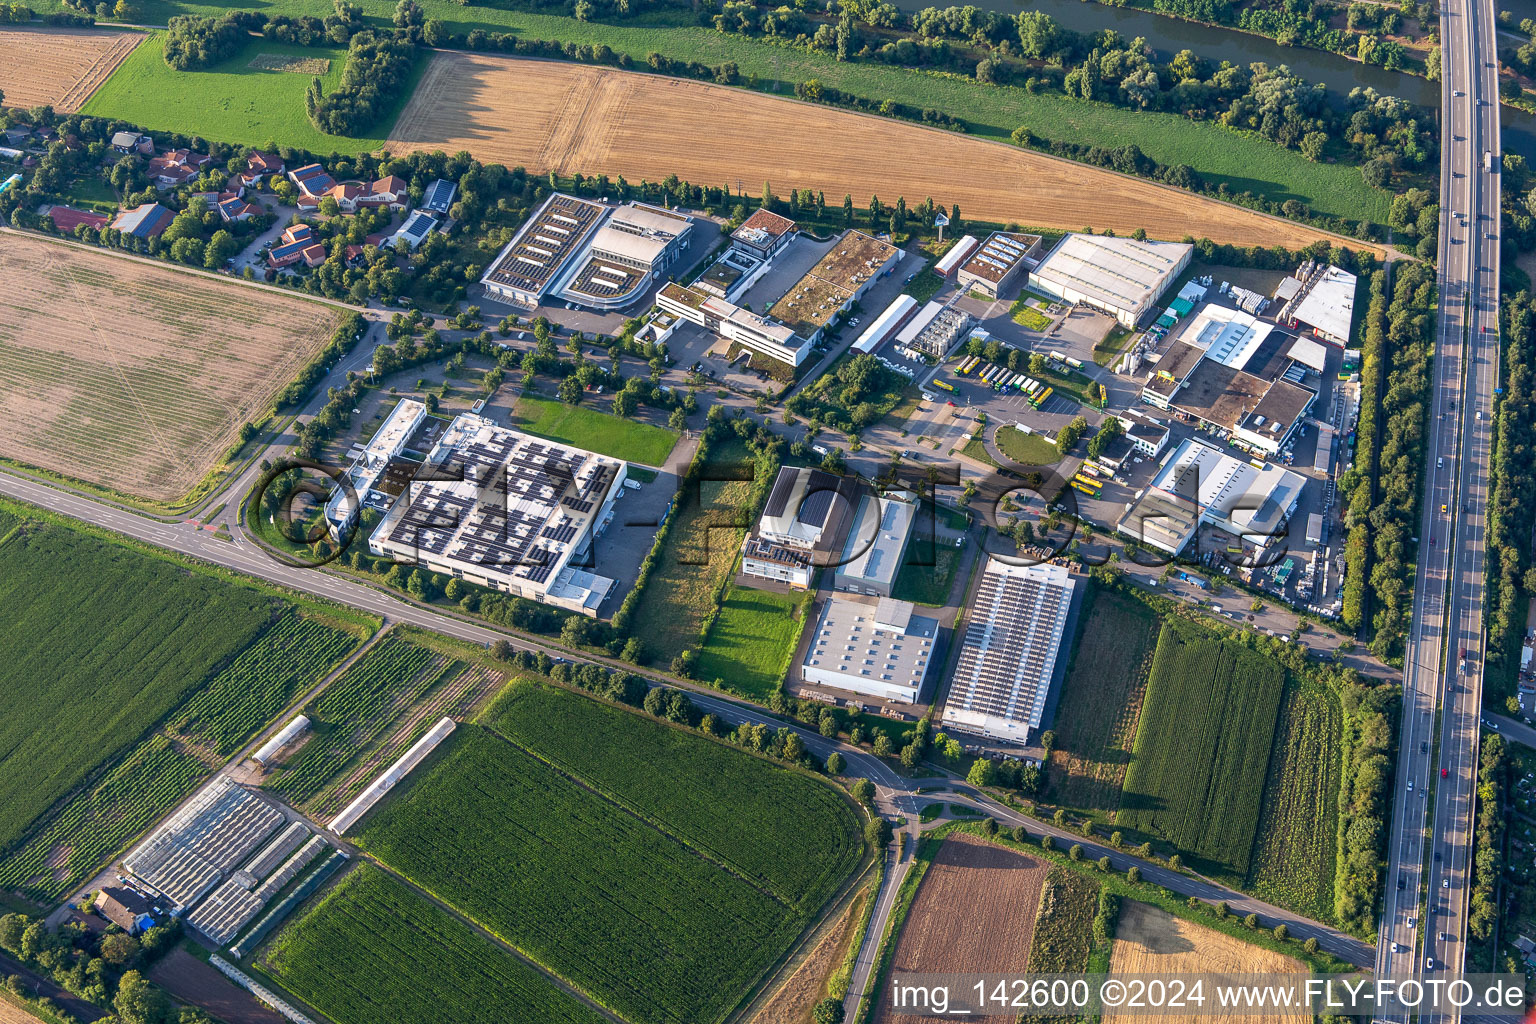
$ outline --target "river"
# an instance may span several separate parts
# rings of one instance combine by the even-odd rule
[[[1364,86],[1438,110],[1441,100],[1439,83],[1347,59],[1341,55],[1310,48],[1283,46],[1268,38],[1221,27],[1205,25],[1130,7],[1115,7],[1087,0],[970,0],[980,8],[1009,13],[1032,9],[1051,15],[1060,25],[1080,33],[1112,28],[1127,39],[1143,37],[1162,61],[1186,48],[1211,61],[1228,60],[1241,66],[1260,61],[1272,65],[1285,64],[1306,80],[1326,84],[1334,101],[1341,102],[1354,87]],[[1502,115],[1504,147],[1536,161],[1536,116],[1505,106]],[[1536,0],[1500,0],[1519,17],[1536,17]],[[898,6],[910,12],[943,3],[939,0],[895,0]],[[1501,45],[1514,42],[1503,36]]]

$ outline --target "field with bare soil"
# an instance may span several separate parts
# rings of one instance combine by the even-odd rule
[[[273,397],[327,341],[340,314],[327,306],[167,267],[26,235],[7,233],[0,248],[0,280],[9,283],[0,299],[0,415],[8,427],[0,436],[0,457],[155,501],[172,502],[191,491],[229,449],[242,425],[263,415]]]
[[[867,897],[861,894],[850,903],[785,982],[750,1019],[750,1024],[803,1024],[810,1019],[811,1010],[824,996],[829,979],[834,971],[842,962]]]
[[[699,184],[743,180],[750,195],[767,179],[781,196],[793,187],[822,190],[833,203],[846,191],[861,210],[873,193],[889,203],[903,195],[910,204],[930,196],[976,219],[1075,230],[1087,225],[1126,233],[1142,227],[1154,238],[1208,237],[1223,242],[1301,247],[1327,235],[1313,229],[1099,169],[945,131],[706,83],[583,65],[467,53],[437,53],[389,137],[388,148],[396,154],[420,149],[467,150],[480,159],[545,172],[622,175],[632,181],[660,181],[671,173]],[[920,159],[892,159],[892,154],[922,154]]]
[[[1307,970],[1301,962],[1176,917],[1159,908],[1129,899],[1122,904],[1116,926],[1110,972],[1115,975],[1193,973],[1252,974],[1280,974],[1303,973]],[[1179,1016],[1179,1024],[1210,1024],[1241,1018],[1214,1008],[1211,1012]],[[1276,1011],[1266,1019],[1310,1021],[1311,1013],[1302,1007],[1288,1012]],[[1133,1014],[1105,1012],[1102,1024],[1121,1024],[1139,1019]]]
[[[0,88],[7,106],[27,108],[49,104],[60,114],[75,113],[95,90],[145,37],[142,33],[85,29],[6,26],[0,29]]]
[[[892,962],[892,972],[1020,973],[1026,970],[1042,887],[1051,867],[1049,863],[1008,850],[967,834],[959,833],[947,837],[923,879],[901,932]],[[925,1024],[943,1019],[894,1014],[883,1001],[874,1018],[880,1024]],[[973,1018],[993,1024],[1011,1024],[1013,1014]]]

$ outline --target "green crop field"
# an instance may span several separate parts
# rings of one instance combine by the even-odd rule
[[[732,585],[726,592],[720,611],[699,654],[694,676],[702,681],[719,681],[720,688],[759,700],[765,699],[779,687],[805,624],[804,601],[794,597]]]
[[[445,742],[435,760],[417,771],[405,788],[368,820],[358,842],[365,850],[604,1005],[637,1024],[719,1021],[809,922],[805,914],[664,829],[629,812],[492,731],[466,724]],[[674,787],[703,783],[658,761],[649,770],[667,770]],[[802,845],[773,851],[785,860],[819,855],[816,847]]]
[[[1005,426],[999,428],[994,435],[994,440],[998,448],[1005,456],[1022,465],[1031,466],[1053,465],[1061,460],[1056,445],[1039,435]]]
[[[179,132],[225,143],[302,148],[321,154],[367,152],[381,147],[409,90],[405,89],[396,110],[364,138],[325,135],[307,117],[305,97],[312,75],[250,66],[261,54],[330,60],[329,71],[320,78],[327,94],[339,85],[346,49],[306,48],[263,39],[253,40],[224,62],[200,71],[178,71],[165,64],[162,33],[156,33],[141,44],[94,93],[81,110],[83,114],[123,119],[148,129]]]
[[[668,533],[630,627],[631,635],[641,637],[657,660],[666,663],[684,649],[698,642],[700,630],[720,584],[730,574],[752,513],[750,506],[753,483],[749,480],[711,480],[707,471],[694,492],[680,492]],[[743,442],[733,437],[713,443],[708,457],[711,465],[723,468],[752,465],[752,454]]]
[[[172,562],[59,526],[32,523],[0,544],[0,597],[7,612],[0,637],[9,658],[0,678],[0,785],[5,831],[0,841],[0,886],[43,902],[59,899],[184,797],[306,687],[314,683],[363,639],[364,619],[335,622],[307,607],[299,611],[276,597],[184,569]]]
[[[1066,673],[1055,722],[1056,746],[1046,770],[1047,795],[1051,801],[1085,810],[1112,813],[1119,807],[1121,788],[1134,739],[1151,654],[1157,641],[1159,621],[1153,611],[1141,602],[1092,584],[1079,619],[1078,638]]]
[[[594,409],[524,395],[518,399],[512,413],[512,426],[528,433],[618,459],[654,466],[662,465],[678,441],[680,434],[669,429],[619,417]]]
[[[281,603],[257,591],[228,585],[138,552],[54,525],[34,525],[0,545],[0,650],[7,652],[0,679],[0,799],[0,850],[15,842],[37,818],[74,787],[124,753],[181,702],[221,662],[251,642],[279,611]]]
[[[316,796],[364,747],[419,698],[463,666],[432,651],[389,634],[373,647],[303,709],[311,721],[311,736],[264,784],[294,804],[304,804]]]
[[[860,849],[856,823],[843,799],[829,787],[723,745],[620,708],[545,685],[518,680],[507,687],[481,719],[485,724],[648,820],[662,822],[671,833],[808,912],[822,904],[857,862]]]
[[[1141,111],[1074,100],[1058,93],[1031,93],[1018,86],[984,86],[969,80],[871,62],[835,60],[833,56],[717,32],[673,11],[660,11],[617,24],[440,0],[420,0],[426,17],[441,19],[451,32],[467,33],[475,29],[582,45],[603,44],[643,65],[652,51],[674,59],[714,65],[734,61],[743,79],[755,76],[767,90],[789,95],[795,82],[815,78],[828,86],[874,100],[890,97],[919,108],[937,109],[966,122],[971,135],[1005,141],[1021,124],[1050,139],[1100,146],[1136,145],[1151,158],[1166,164],[1189,164],[1207,177],[1281,202],[1295,198],[1326,214],[1385,222],[1391,197],[1387,191],[1366,186],[1356,166],[1308,161],[1301,153],[1279,147],[1257,135],[1167,113]],[[227,8],[216,2],[144,1],[142,20],[157,25],[176,13],[224,14]],[[327,16],[333,12],[329,0],[273,0],[262,8],[268,14]],[[394,0],[362,0],[360,5],[375,23],[388,26]],[[221,108],[208,112],[219,123],[232,120]],[[59,0],[37,8],[65,10]],[[332,143],[315,148],[324,153],[341,146]],[[157,94],[149,93],[142,104],[153,104]],[[151,48],[147,42],[134,57]],[[99,113],[92,102],[86,112]],[[121,68],[109,85],[125,73]]]
[[[511,1019],[553,1024],[607,1024],[607,1018],[558,988],[545,976],[424,897],[372,865],[363,863],[279,936],[264,955],[263,964],[282,985],[339,1024],[443,1024],[503,1024]]]
[[[1337,697],[1322,685],[1293,679],[1287,685],[1275,737],[1248,887],[1259,897],[1323,921],[1334,919],[1334,871],[1337,846],[1338,803],[1342,766],[1341,753],[1342,713]]]
[[[1122,820],[1132,828],[1166,839],[1191,855],[1191,864],[1199,870],[1243,880],[1248,873],[1284,682],[1284,668],[1262,655],[1233,642],[1213,639],[1185,622],[1165,620],[1154,657],[1131,762],[1122,788]]]
[[[167,724],[178,733],[223,756],[231,755],[254,733],[278,715],[295,697],[358,646],[359,638],[349,632],[305,616],[290,614],[280,620],[181,707]]]

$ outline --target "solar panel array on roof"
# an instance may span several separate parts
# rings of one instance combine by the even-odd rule
[[[568,259],[580,248],[606,211],[603,206],[559,193],[553,194],[503,251],[484,279],[488,282],[530,292],[540,292],[552,282]]]
[[[1074,588],[1065,572],[1051,566],[1037,566],[1022,570],[990,559],[970,609],[966,632],[946,706],[1038,728],[1043,713]]]

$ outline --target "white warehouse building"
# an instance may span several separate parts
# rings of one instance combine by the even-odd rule
[[[1194,248],[1192,244],[1148,241],[1110,236],[1067,234],[1037,268],[1032,277],[1034,288],[1069,303],[1083,303],[1115,316],[1124,325],[1134,327],[1178,275],[1189,265]]]
[[[918,703],[933,655],[938,623],[935,619],[916,615],[914,604],[885,597],[875,602],[834,596],[826,601],[800,669],[803,682],[910,705]]]

